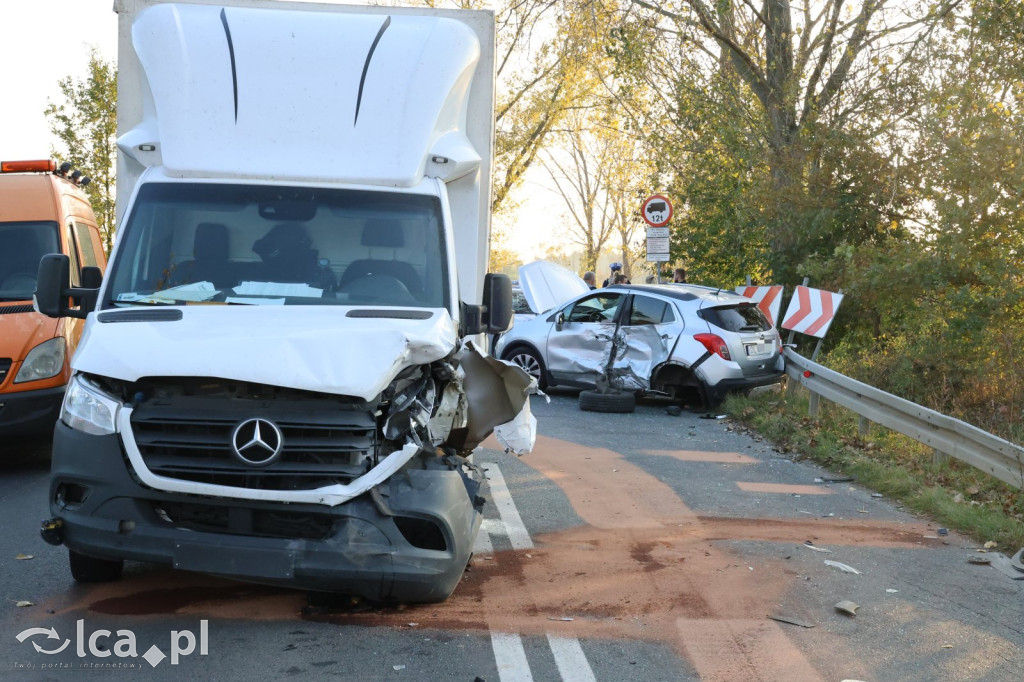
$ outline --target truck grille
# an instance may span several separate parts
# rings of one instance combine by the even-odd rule
[[[335,399],[300,399],[266,400],[231,397],[177,396],[146,401],[134,409],[131,419],[134,440],[146,465],[154,474],[175,479],[252,489],[277,490],[308,490],[338,483],[345,484],[367,472],[375,462],[378,444],[377,427],[373,414],[364,408]],[[276,424],[282,435],[282,453],[270,465],[255,467],[236,457],[231,438],[237,426],[255,416]]]
[[[0,358],[0,385],[2,385],[9,371],[12,361],[10,358]]]

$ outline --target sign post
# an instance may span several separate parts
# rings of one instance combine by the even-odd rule
[[[669,262],[670,254],[670,238],[668,224],[673,216],[673,208],[669,199],[665,196],[656,194],[649,197],[642,203],[641,212],[644,221],[649,225],[646,236],[646,261],[655,263],[657,281],[660,285],[660,262]]]

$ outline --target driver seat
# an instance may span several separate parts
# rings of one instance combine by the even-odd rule
[[[392,277],[402,282],[412,295],[417,296],[422,292],[421,280],[415,269],[410,263],[393,259],[389,260],[369,258],[353,261],[345,270],[339,283],[339,288],[344,289],[357,280],[372,276],[383,276]],[[404,247],[404,233],[401,225],[383,220],[368,220],[363,228],[361,243],[363,247],[374,248],[388,248],[396,250]]]

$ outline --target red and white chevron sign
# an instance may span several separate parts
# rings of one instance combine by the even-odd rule
[[[758,307],[768,318],[770,322],[774,325],[779,318],[779,313],[781,305],[783,286],[740,286],[736,287],[736,292],[756,302]]]
[[[782,327],[786,329],[823,338],[827,332],[844,295],[827,291],[798,286],[789,304]]]

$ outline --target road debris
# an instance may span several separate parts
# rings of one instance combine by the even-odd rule
[[[939,536],[946,536],[949,534],[949,530],[947,528],[941,527],[939,528],[938,528],[937,532]]]
[[[831,560],[825,560],[823,564],[837,568],[843,572],[848,573],[860,575],[862,573],[853,567],[843,563]]]
[[[879,493],[872,493],[871,496],[873,498],[880,498],[884,497],[883,494]]]
[[[890,588],[885,590],[888,593],[896,593],[900,592],[896,589],[892,589]]]
[[[824,477],[818,477],[814,479],[814,483],[822,483],[826,484],[835,483],[854,482],[856,480],[855,477],[849,476],[827,477],[823,476]]]
[[[804,541],[806,542],[802,545],[807,548],[817,552],[828,553],[832,553],[832,550],[820,547],[815,546],[811,541]]]
[[[20,601],[16,601],[15,606],[18,607],[28,607],[36,605],[32,602],[27,600],[18,600]]]
[[[34,555],[28,554],[19,553],[15,558],[17,560],[30,560],[34,558]]]
[[[397,664],[399,665],[393,665],[393,670],[398,671],[406,669],[406,665],[402,664]]]
[[[968,563],[979,565],[986,565],[991,564],[991,558],[984,556],[969,556],[967,559]]]
[[[986,541],[988,542],[984,543],[983,547],[987,549],[990,549],[998,547],[998,543],[994,541]]]
[[[678,416],[682,413],[682,408],[677,405],[673,405],[666,408],[666,413],[670,416]]]
[[[767,618],[776,621],[794,625],[805,628],[811,628],[816,627],[816,623],[812,623],[789,616],[783,615],[768,615]]]
[[[1023,548],[1015,554],[1011,559],[1011,563],[1015,569],[1024,572],[1024,548]]]
[[[1024,572],[1020,571],[1014,567],[1009,557],[1001,553],[991,553],[991,566],[1013,580],[1024,580]]]
[[[567,622],[574,621],[574,617],[548,617],[548,620],[553,621],[563,621]]]
[[[851,617],[855,617],[857,609],[859,609],[859,605],[849,600],[843,600],[834,605],[834,609],[842,613]]]

